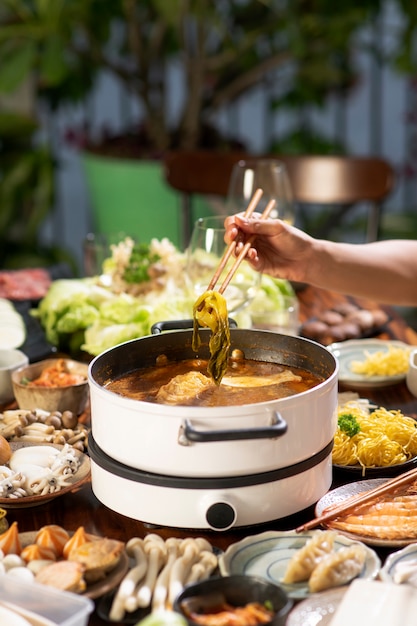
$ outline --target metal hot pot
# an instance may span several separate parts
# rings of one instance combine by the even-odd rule
[[[185,528],[224,530],[233,527],[262,523],[290,515],[312,505],[329,489],[332,478],[331,454],[337,422],[337,360],[326,348],[309,340],[266,331],[231,328],[231,350],[240,348],[248,359],[273,362],[309,370],[323,378],[323,382],[310,390],[285,398],[240,406],[215,407],[173,406],[140,401],[121,396],[106,389],[107,382],[142,367],[153,366],[158,355],[166,355],[171,361],[196,357],[191,346],[192,330],[176,330],[148,336],[119,345],[97,356],[90,364],[88,373],[91,403],[91,433],[89,447],[92,469],[92,488],[98,498],[108,507],[124,515],[152,524]],[[208,358],[208,342],[211,331],[201,329],[202,346],[198,356]]]

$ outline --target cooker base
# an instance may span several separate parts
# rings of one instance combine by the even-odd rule
[[[254,475],[240,477],[240,486],[230,486],[230,478],[206,480],[187,478],[187,488],[173,485],[173,477],[166,477],[166,486],[163,476],[155,475],[158,480],[153,483],[149,479],[149,473],[129,468],[107,457],[96,444],[90,446],[92,489],[98,499],[111,510],[136,520],[156,526],[166,526],[179,528],[224,531],[234,527],[252,526],[283,518],[303,510],[317,502],[329,490],[332,480],[332,467],[331,450],[325,450],[326,455],[319,460],[315,466],[285,478],[262,483],[257,482]]]

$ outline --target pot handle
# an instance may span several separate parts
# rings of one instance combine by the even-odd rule
[[[170,330],[193,329],[193,319],[181,319],[179,320],[161,321],[153,324],[151,328],[151,334],[159,334],[165,331]],[[230,327],[234,328],[238,327],[236,321],[231,318],[228,318]]]
[[[181,429],[181,433],[179,439],[179,443],[183,445],[188,445],[188,442],[202,442],[225,441],[237,440],[277,438],[285,434],[287,430],[287,424],[279,412],[274,412],[274,421],[271,425],[258,428],[246,428],[219,430],[212,430],[208,431],[196,430],[188,419],[185,419]]]

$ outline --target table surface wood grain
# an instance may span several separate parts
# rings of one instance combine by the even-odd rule
[[[169,536],[183,537],[190,536],[205,536],[218,548],[222,549],[246,536],[269,530],[288,530],[313,517],[313,508],[307,509],[296,515],[259,526],[236,529],[225,532],[201,531],[155,527],[123,516],[109,509],[99,502],[92,491],[91,485],[88,481],[76,491],[64,495],[43,505],[29,508],[9,509],[7,516],[9,523],[17,521],[20,532],[36,530],[47,524],[58,524],[69,530],[74,530],[80,526],[84,526],[87,532],[126,541],[133,537],[143,537],[150,532],[155,532],[165,538]],[[306,287],[298,291],[301,322],[345,301],[351,301],[366,309],[382,308],[388,313],[389,321],[378,335],[379,338],[400,340],[413,345],[417,345],[417,334],[393,309],[379,306],[369,300],[348,298],[342,295],[311,287]],[[408,391],[405,383],[401,383],[381,388],[369,388],[361,390],[362,395],[387,408],[400,409],[403,413],[417,418],[417,400]],[[103,621],[95,610],[89,621],[89,626],[102,626],[107,622]],[[381,558],[385,558],[384,550],[379,550]],[[88,423],[88,411],[84,417]],[[340,387],[341,392],[347,388]]]

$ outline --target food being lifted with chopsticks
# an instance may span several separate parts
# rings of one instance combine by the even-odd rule
[[[199,327],[207,327],[211,329],[212,333],[209,343],[210,357],[208,365],[208,372],[216,384],[220,383],[226,371],[229,352],[231,343],[227,304],[223,294],[252,244],[250,239],[242,249],[218,290],[214,290],[216,284],[229,259],[235,250],[236,242],[234,241],[228,246],[212,279],[206,291],[196,300],[193,309],[193,333],[192,346],[196,354],[201,344],[199,333]],[[262,190],[258,189],[255,193],[245,212],[245,216],[249,217],[255,209],[262,195]],[[270,200],[262,215],[263,220],[267,218],[275,205],[275,200]]]
[[[217,291],[211,290],[203,293],[196,301],[193,308],[193,330],[192,347],[194,352],[198,353],[201,343],[198,327],[208,327],[212,332],[209,343],[210,358],[208,364],[208,373],[217,385],[220,383],[227,369],[227,363],[229,351],[231,343],[230,332],[226,299]]]

